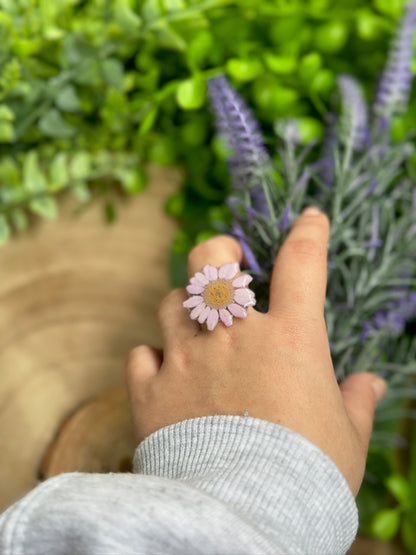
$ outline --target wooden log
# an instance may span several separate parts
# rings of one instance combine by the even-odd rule
[[[42,480],[61,473],[74,471],[103,473],[108,472],[125,472],[132,471],[132,459],[136,445],[126,391],[124,386],[119,386],[97,396],[85,403],[72,415],[65,419],[55,439],[48,449],[42,462],[40,476]]]
[[[182,177],[178,170],[149,166],[149,187],[138,196],[118,201],[118,218],[112,226],[104,223],[102,205],[97,203],[77,217],[72,214],[78,205],[69,195],[60,202],[60,218],[56,221],[40,221],[28,232],[15,238],[0,250],[0,453],[0,511],[37,484],[39,468],[46,450],[65,418],[83,403],[100,393],[124,383],[124,366],[128,351],[141,342],[160,347],[157,314],[158,305],[170,288],[168,264],[176,223],[163,212],[166,199],[178,190]]]

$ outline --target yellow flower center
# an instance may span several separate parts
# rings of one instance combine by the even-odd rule
[[[214,309],[221,309],[225,308],[233,301],[234,295],[234,288],[231,282],[223,279],[218,279],[208,283],[205,287],[203,294],[203,298],[207,306]]]

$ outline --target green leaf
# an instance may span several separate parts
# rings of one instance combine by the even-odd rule
[[[70,163],[70,173],[73,179],[78,180],[83,180],[89,177],[91,172],[92,163],[91,156],[87,151],[77,151],[73,156]]]
[[[295,57],[281,56],[276,55],[269,51],[264,53],[264,60],[268,68],[276,74],[281,75],[288,75],[293,73],[296,69],[297,65],[297,61]]]
[[[0,247],[4,245],[8,242],[10,235],[10,229],[7,221],[5,217],[5,216],[0,214]]]
[[[153,126],[156,120],[156,118],[158,114],[159,109],[157,105],[153,105],[146,114],[143,119],[141,123],[138,132],[138,136],[142,136],[148,133]]]
[[[55,155],[50,166],[50,172],[51,186],[53,190],[58,190],[65,186],[69,182],[68,159],[67,153],[61,152]]]
[[[129,169],[125,168],[116,172],[116,177],[119,179],[122,186],[125,191],[130,194],[137,194],[143,191],[146,186],[147,180],[147,176],[142,168],[133,168]]]
[[[157,28],[155,34],[161,47],[179,51],[184,53],[187,49],[188,45],[186,40],[167,22],[163,21]]]
[[[0,121],[0,143],[10,143],[14,141],[15,137],[15,131],[13,126],[10,122],[6,121]]]
[[[317,52],[310,52],[301,59],[299,66],[299,76],[303,81],[308,82],[314,77],[317,72],[322,66],[322,59],[321,55]]]
[[[333,54],[341,50],[346,43],[349,31],[345,22],[340,20],[339,21],[333,20],[328,23],[323,25],[316,30],[314,38],[315,40],[315,44],[318,50],[325,53]]]
[[[187,272],[187,250],[184,252],[175,250],[175,248],[173,248],[170,254],[169,267],[170,265],[170,272],[171,284],[173,288],[185,287],[188,281]]]
[[[77,94],[76,88],[72,85],[68,85],[61,90],[56,99],[56,104],[61,110],[71,112],[77,112],[81,111],[81,104]]]
[[[79,181],[70,186],[72,187],[70,189],[74,197],[79,201],[83,203],[88,202],[91,198],[91,193],[87,183],[86,183],[82,181]]]
[[[121,91],[123,87],[124,71],[124,66],[118,59],[114,58],[108,58],[102,62],[101,66],[105,82],[115,88]]]
[[[84,62],[89,58],[93,58],[96,54],[96,50],[88,40],[80,33],[79,34],[75,33],[68,33],[65,37],[63,42],[64,50],[64,55],[70,64],[71,65],[76,66]]]
[[[39,121],[38,125],[40,130],[46,135],[50,137],[57,138],[62,138],[69,139],[75,136],[77,129],[65,121],[59,111],[55,109],[50,109]]]
[[[373,535],[378,539],[383,541],[387,541],[393,539],[396,535],[399,529],[400,521],[400,511],[398,507],[393,509],[384,509],[380,511],[376,514],[374,518],[371,526]]]
[[[412,514],[408,515],[406,514],[403,518],[402,522],[401,531],[401,539],[404,545],[407,549],[409,553],[416,553],[416,514]]]
[[[165,206],[165,209],[168,214],[176,218],[178,218],[183,214],[185,205],[185,197],[183,191],[176,193],[167,199]]]
[[[259,79],[253,84],[253,92],[255,100],[263,109],[272,111],[274,115],[282,115],[288,112],[298,100],[299,96],[298,91],[292,88],[280,86],[273,82],[265,80],[263,81]]]
[[[335,87],[335,77],[332,71],[328,69],[322,69],[317,72],[311,83],[311,90],[316,93],[323,95],[327,94],[332,91]]]
[[[322,122],[317,119],[308,117],[302,117],[297,120],[300,139],[302,144],[309,144],[313,140],[318,140],[322,139],[324,132],[324,126]]]
[[[196,76],[192,78],[182,81],[179,85],[176,92],[176,99],[179,106],[186,110],[198,109],[205,103],[207,88],[205,79],[199,76]]]
[[[103,82],[102,75],[101,66],[99,62],[95,60],[91,60],[87,63],[82,64],[75,75],[74,80],[78,83],[87,87],[94,88],[102,86]]]
[[[193,70],[201,68],[205,62],[211,51],[213,46],[213,37],[208,31],[204,30],[196,34],[189,43],[186,55],[189,67]]]
[[[26,230],[28,226],[28,219],[25,212],[21,209],[17,208],[11,212],[10,219],[13,226],[18,232],[22,232]]]
[[[104,209],[105,213],[105,218],[108,223],[112,223],[115,221],[116,217],[116,213],[115,208],[112,202],[106,202],[105,205]]]
[[[5,104],[0,104],[0,121],[5,121],[10,122],[14,121],[15,117],[15,115],[13,111]]]
[[[158,0],[145,0],[142,6],[141,10],[141,14],[144,19],[146,23],[150,23],[155,20],[159,18],[163,15],[160,4]]]
[[[28,152],[24,159],[23,164],[23,184],[26,190],[35,193],[44,192],[47,188],[47,180],[39,165],[38,155],[37,151],[31,150],[33,151]]]
[[[54,199],[50,197],[43,197],[32,200],[29,205],[31,211],[45,218],[50,219],[55,219],[58,213],[57,211],[57,207],[56,203]]]
[[[126,33],[136,33],[142,25],[142,20],[130,7],[128,0],[115,0],[114,9],[114,19]]]
[[[259,59],[255,58],[243,59],[236,58],[232,58],[227,62],[226,66],[228,74],[235,79],[244,82],[253,81],[257,77],[263,73],[263,66]]]
[[[400,504],[400,505],[404,506],[408,503],[409,499],[410,489],[410,484],[406,478],[400,474],[396,473],[388,477],[385,482],[386,487],[388,490]]]

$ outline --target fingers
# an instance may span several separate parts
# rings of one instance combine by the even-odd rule
[[[377,403],[384,395],[386,388],[386,382],[373,374],[366,372],[349,375],[340,385],[340,390],[343,398],[345,409],[363,445],[367,448],[369,443],[373,425],[375,408]]]
[[[147,345],[141,345],[130,352],[126,365],[126,375],[127,387],[132,404],[133,404],[138,395],[142,394],[146,385],[158,372],[162,363],[162,352]]]
[[[269,313],[278,315],[282,313],[300,317],[303,321],[307,318],[323,316],[327,276],[327,247],[330,229],[329,221],[326,215],[313,208],[305,210],[295,223],[288,237],[279,251],[274,268],[271,281]]]
[[[201,271],[204,266],[208,264],[218,267],[228,262],[234,262],[241,263],[243,256],[241,245],[237,240],[229,236],[223,235],[219,235],[200,244],[193,248],[190,253],[188,259],[188,273],[191,278],[196,272]]]

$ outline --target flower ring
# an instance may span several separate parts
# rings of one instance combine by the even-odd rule
[[[190,280],[189,285],[185,288],[191,296],[182,304],[185,308],[190,309],[190,318],[197,321],[201,324],[206,323],[208,330],[212,331],[220,320],[227,326],[231,326],[233,322],[233,317],[246,318],[247,314],[246,308],[256,304],[255,293],[246,287],[253,279],[249,274],[243,274],[236,277],[240,270],[239,263],[227,263],[218,268],[211,265],[206,265],[201,272],[197,272]]]

